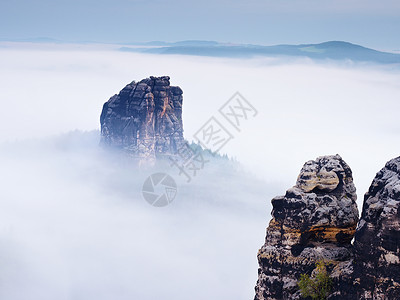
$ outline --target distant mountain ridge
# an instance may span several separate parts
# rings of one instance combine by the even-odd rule
[[[308,58],[315,60],[326,60],[364,62],[382,64],[393,64],[400,65],[400,53],[393,53],[380,51],[344,41],[330,41],[314,44],[300,44],[296,45],[286,44],[274,45],[270,46],[250,44],[222,43],[216,41],[198,40],[189,40],[174,42],[157,41],[124,43],[108,43],[92,41],[66,41],[45,37],[10,39],[0,38],[1,42],[17,42],[62,44],[66,43],[73,44],[87,44],[122,45],[118,49],[118,51],[157,54],[187,55],[200,56],[238,58],[267,57]]]
[[[268,46],[245,44],[227,44],[210,41],[182,41],[173,43],[157,42],[142,43],[140,48],[124,46],[119,49],[121,51],[159,54],[192,55],[201,56],[246,58],[259,56],[274,57],[288,56],[293,57],[307,57],[313,59],[350,60],[360,62],[369,62],[385,64],[400,64],[400,54],[391,53],[379,51],[343,41],[330,41],[317,44],[283,45]]]

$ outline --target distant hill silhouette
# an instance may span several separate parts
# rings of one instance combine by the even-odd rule
[[[318,44],[284,45],[267,46],[257,45],[246,45],[226,44],[210,41],[183,41],[174,43],[157,42],[141,43],[142,48],[128,47],[123,47],[119,49],[122,51],[127,51],[160,54],[174,54],[204,56],[223,57],[244,57],[267,56],[272,57],[286,56],[299,57],[308,57],[314,59],[323,59],[361,61],[388,64],[400,64],[400,54],[388,53],[375,50],[347,42],[339,41],[331,41]]]

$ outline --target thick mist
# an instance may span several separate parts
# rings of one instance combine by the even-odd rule
[[[321,155],[339,153],[352,168],[361,208],[362,198],[374,176],[387,160],[399,155],[400,70],[360,64],[331,62],[317,63],[307,60],[257,59],[240,60],[183,56],[159,56],[117,52],[102,46],[50,45],[46,47],[36,45],[4,43],[0,49],[0,99],[2,106],[0,113],[1,212],[0,217],[0,299],[251,299],[257,275],[257,251],[264,241],[265,231],[270,215],[270,199],[293,185],[304,162]],[[186,139],[191,140],[194,133],[212,116],[220,118],[218,110],[237,90],[258,110],[257,116],[244,122],[240,132],[229,129],[234,138],[220,151],[237,159],[240,164],[214,159],[188,184],[173,167],[158,165],[155,171],[164,171],[174,177],[179,185],[175,201],[165,208],[155,208],[143,200],[141,193],[143,182],[155,170],[134,168],[124,156],[99,148],[99,117],[103,103],[133,80],[139,80],[150,76],[171,75],[171,85],[179,85],[184,90],[183,119]]]
[[[98,131],[84,132],[76,131],[56,137],[8,144],[1,148],[2,181],[0,252],[0,294],[2,299],[188,299],[211,299],[215,298],[244,299],[251,297],[257,273],[256,251],[263,241],[269,207],[267,200],[279,191],[259,181],[244,172],[239,165],[225,160],[217,161],[205,166],[189,184],[173,169],[164,165],[158,166],[154,169],[141,170],[129,164],[129,159],[116,153],[103,150],[98,147]],[[141,195],[142,183],[154,170],[169,173],[178,183],[178,195],[168,207],[157,208],[148,204]]]

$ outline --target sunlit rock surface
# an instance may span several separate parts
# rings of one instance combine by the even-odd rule
[[[144,79],[139,82],[134,81],[123,88],[118,94],[113,96],[104,104],[100,119],[101,127],[101,144],[123,149],[133,156],[142,161],[151,162],[160,157],[175,154],[178,148],[182,146],[184,142],[183,136],[182,113],[183,92],[178,86],[170,86],[170,77],[164,76],[162,77],[152,77]]]
[[[331,262],[330,271],[336,276],[332,293],[340,300],[341,294],[339,287],[339,282],[342,277],[347,277],[352,273],[349,269],[353,258],[353,249],[351,243],[358,220],[358,211],[356,201],[356,191],[353,181],[351,170],[339,155],[321,157],[306,163],[301,170],[296,185],[288,190],[284,196],[275,197],[272,201],[273,206],[272,219],[267,229],[266,239],[265,243],[258,252],[259,270],[255,299],[301,299],[297,286],[297,282],[303,272],[310,274],[315,267],[315,263],[321,259]]]

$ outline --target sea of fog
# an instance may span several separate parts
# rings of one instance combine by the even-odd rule
[[[0,127],[0,206],[0,299],[48,299],[251,299],[257,275],[257,250],[263,244],[271,209],[270,200],[294,184],[303,162],[322,155],[339,153],[352,168],[361,208],[363,195],[367,190],[376,172],[390,159],[399,155],[400,70],[395,68],[360,64],[260,58],[244,60],[185,56],[162,56],[117,52],[112,46],[92,45],[57,45],[2,43],[0,47]],[[169,74],[172,85],[179,85],[184,91],[183,121],[185,138],[191,142],[195,133],[212,117],[221,118],[218,109],[238,91],[257,109],[258,114],[242,123],[239,131],[225,123],[233,137],[220,151],[237,161],[211,160],[188,184],[173,167],[164,166],[153,169],[137,169],[123,156],[99,148],[99,117],[103,103],[133,80]],[[167,207],[157,208],[150,205],[143,199],[141,191],[144,180],[155,171],[165,171],[176,179],[178,186],[177,198]]]

